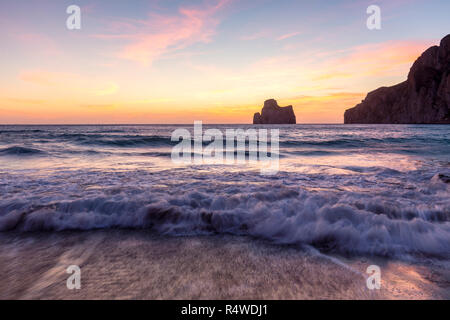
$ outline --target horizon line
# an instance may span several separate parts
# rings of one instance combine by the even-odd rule
[[[163,125],[192,125],[195,123],[139,123],[122,123],[124,124],[116,123],[94,124],[47,124],[43,123],[37,124],[23,124],[19,123],[15,124],[0,124],[0,126],[132,126]],[[241,123],[203,123],[203,125],[246,125],[271,126],[278,125],[282,126],[301,125],[331,125],[344,124],[343,122],[335,123],[307,123],[285,124],[263,124]]]

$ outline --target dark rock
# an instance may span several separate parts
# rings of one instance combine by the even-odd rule
[[[355,107],[346,111],[344,115],[344,123],[349,124],[357,123],[362,124],[376,123],[393,124],[450,124],[450,34],[441,41],[440,46],[434,46],[426,50],[413,64],[406,81],[391,87],[383,87],[369,93],[365,99]]]
[[[255,113],[254,116],[253,120],[253,124],[261,124],[262,122],[261,118],[261,114],[258,112],[259,113]]]
[[[264,106],[261,113],[255,113],[253,121],[253,124],[296,124],[296,117],[293,110],[293,106],[282,107],[278,106],[277,101],[273,99],[265,100]]]

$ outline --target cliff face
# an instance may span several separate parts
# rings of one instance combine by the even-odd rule
[[[253,124],[296,124],[296,118],[292,106],[282,107],[278,106],[277,101],[273,99],[265,100],[264,106],[261,113],[255,113],[253,121]]]
[[[440,46],[434,46],[425,51],[414,63],[405,82],[391,87],[383,87],[369,93],[363,102],[345,112],[344,121],[347,125],[356,123],[363,124],[375,123],[392,124],[450,124],[450,34],[441,41]]]

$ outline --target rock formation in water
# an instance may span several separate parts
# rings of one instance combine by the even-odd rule
[[[294,113],[292,105],[286,107],[282,107],[278,106],[277,101],[273,99],[265,100],[264,106],[261,113],[255,113],[254,115],[253,124],[296,124],[296,117]]]
[[[434,46],[426,50],[414,63],[405,82],[389,87],[383,87],[369,93],[364,101],[355,107],[346,111],[344,117],[344,123],[349,124],[368,124],[372,123],[381,124],[450,124],[450,34],[441,40],[440,46]]]

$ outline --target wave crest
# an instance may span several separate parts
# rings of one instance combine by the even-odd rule
[[[4,156],[13,155],[18,155],[22,156],[31,155],[42,154],[45,152],[43,151],[38,149],[23,147],[18,146],[15,146],[7,148],[3,149],[0,149],[0,155]]]
[[[162,234],[173,235],[191,235],[221,233],[248,235],[284,244],[308,244],[326,250],[349,254],[371,254],[392,256],[404,254],[418,254],[442,256],[448,256],[450,252],[450,207],[448,203],[439,209],[425,210],[413,206],[407,207],[386,202],[376,199],[366,201],[354,199],[342,199],[330,193],[314,193],[287,188],[282,188],[275,191],[241,192],[229,196],[192,191],[181,195],[169,195],[140,193],[131,200],[127,194],[120,194],[61,202],[37,206],[31,206],[25,203],[11,203],[0,207],[0,230],[37,231],[87,230],[98,229],[123,228],[152,229]]]

